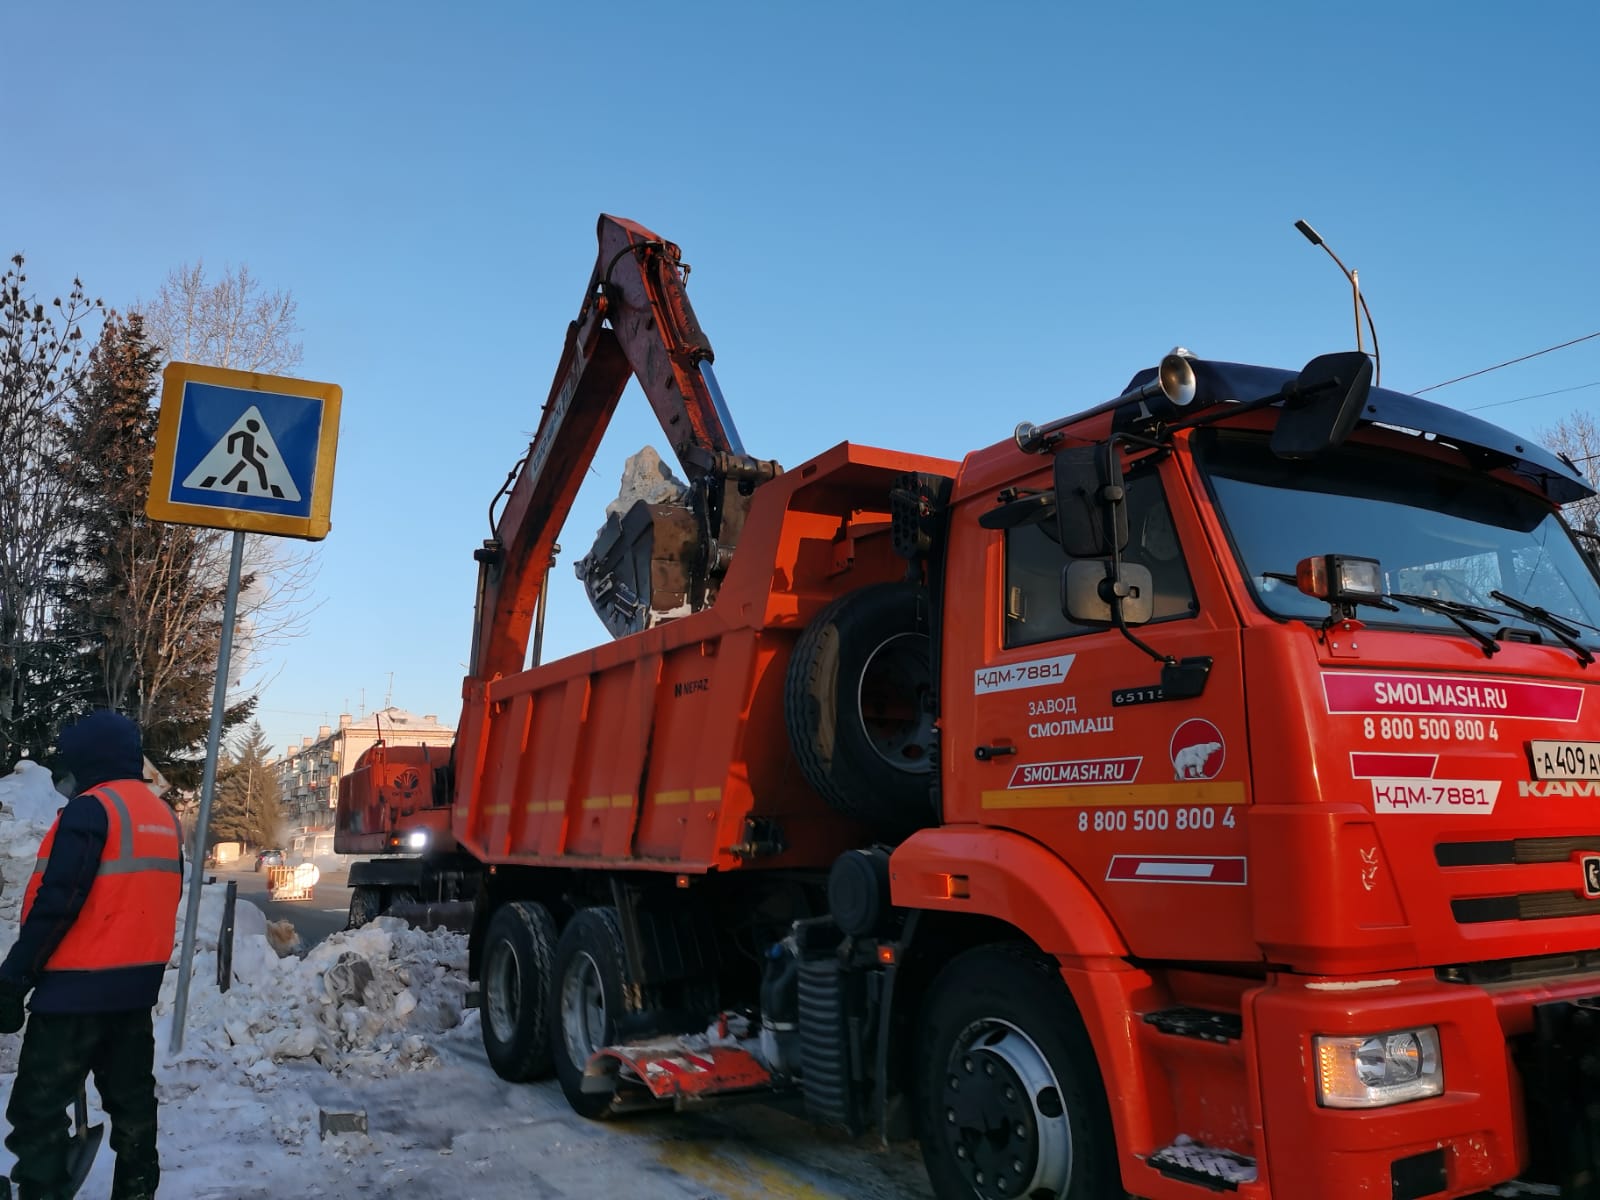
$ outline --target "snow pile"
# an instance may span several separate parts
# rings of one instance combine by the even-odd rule
[[[334,1074],[378,1078],[435,1065],[437,1058],[428,1038],[459,1026],[467,990],[465,936],[445,930],[420,931],[386,916],[358,930],[335,934],[303,957],[279,957],[267,940],[264,918],[253,904],[237,905],[231,988],[223,993],[217,986],[216,930],[220,927],[223,900],[220,887],[203,890],[194,971],[188,999],[184,1050],[179,1060],[237,1073],[258,1088],[269,1086],[280,1064],[290,1060],[313,1060]],[[156,1011],[158,1023],[172,1014],[179,973],[169,968]]]
[[[33,871],[39,846],[65,800],[54,788],[49,770],[24,759],[11,776],[0,776],[0,888],[0,936],[5,950],[13,940],[26,887]]]
[[[273,943],[284,944],[282,929],[269,941],[266,918],[253,903],[237,902],[229,991],[218,988],[218,938],[225,906],[225,888],[220,885],[202,887],[182,1053],[170,1066],[180,1074],[227,1075],[257,1091],[269,1089],[284,1062],[313,1062],[340,1077],[381,1078],[436,1065],[438,1059],[429,1039],[460,1026],[468,988],[466,936],[445,930],[417,931],[392,918],[380,918],[362,929],[335,934],[303,957],[281,957]],[[14,941],[20,904],[39,846],[63,801],[51,785],[49,772],[25,761],[11,777],[0,777],[0,954]],[[174,1008],[188,895],[187,875],[173,951],[155,1012],[159,1044],[165,1044]]]

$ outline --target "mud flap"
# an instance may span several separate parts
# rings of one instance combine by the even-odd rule
[[[691,1049],[676,1041],[659,1041],[642,1045],[607,1047],[595,1053],[584,1072],[583,1091],[593,1093],[613,1092],[613,1110],[622,1111],[671,1103],[676,1109],[742,1093],[771,1092],[777,1085],[771,1073],[749,1052],[734,1046],[713,1046]]]
[[[1562,1200],[1600,1200],[1600,996],[1538,1005],[1534,1009],[1534,1042],[1524,1065],[1532,1169],[1526,1178],[1560,1186]]]

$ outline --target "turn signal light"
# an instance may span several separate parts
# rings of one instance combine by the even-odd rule
[[[1345,1037],[1320,1036],[1314,1039],[1320,1104],[1334,1108],[1376,1108],[1443,1094],[1443,1072],[1437,1027],[1423,1027],[1378,1035]]]
[[[1349,603],[1360,600],[1381,598],[1383,594],[1383,574],[1378,560],[1333,554],[1303,558],[1296,566],[1296,586],[1302,593],[1333,603]]]

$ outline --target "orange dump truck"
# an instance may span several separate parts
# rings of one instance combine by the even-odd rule
[[[817,1121],[919,1139],[940,1197],[1190,1198],[1223,1191],[1264,1200],[1596,1194],[1600,1036],[1600,593],[1594,561],[1557,510],[1591,491],[1571,464],[1490,424],[1371,384],[1372,362],[1359,352],[1320,357],[1299,373],[1172,355],[1113,397],[950,462],[845,444],[797,467],[747,480],[735,554],[683,557],[705,603],[562,661],[523,665],[559,504],[531,500],[519,479],[480,562],[479,620],[457,742],[430,809],[448,814],[451,861],[474,863],[471,953],[489,1062],[510,1080],[556,1075],[574,1108],[591,1115],[793,1089]],[[628,327],[636,297],[595,286],[606,329]],[[523,470],[537,466],[559,385]]]

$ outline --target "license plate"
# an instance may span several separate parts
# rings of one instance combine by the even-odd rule
[[[1600,780],[1600,742],[1588,741],[1548,741],[1534,740],[1528,744],[1533,779],[1538,780]]]

